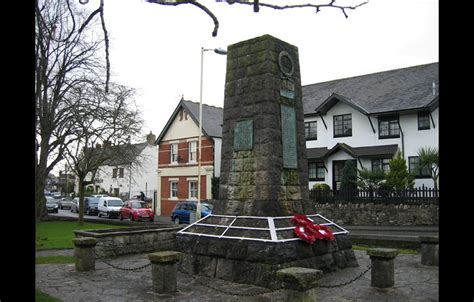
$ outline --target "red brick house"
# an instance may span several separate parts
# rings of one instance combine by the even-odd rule
[[[165,216],[170,215],[173,208],[178,201],[189,200],[197,200],[198,192],[198,174],[199,103],[188,101],[182,99],[178,105],[156,141],[158,148],[158,199],[156,213]],[[211,185],[212,177],[218,177],[220,172],[220,163],[222,136],[223,109],[203,104],[202,109],[202,131],[201,142],[202,146],[201,167],[201,200],[212,199]]]

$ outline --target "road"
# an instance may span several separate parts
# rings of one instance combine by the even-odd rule
[[[117,218],[112,218],[102,217],[100,218],[96,215],[88,215],[84,214],[85,221],[95,222],[93,221],[102,222],[110,222],[128,224],[172,224],[171,218],[168,216],[155,216],[154,222],[144,221],[137,221],[131,222],[128,218],[121,221]],[[77,220],[79,213],[74,213],[67,209],[58,209],[58,213],[49,213],[48,215],[55,217],[59,217],[76,218]]]

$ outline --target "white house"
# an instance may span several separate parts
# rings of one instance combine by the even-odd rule
[[[152,205],[156,202],[157,183],[156,174],[156,169],[158,162],[158,147],[154,144],[156,137],[151,131],[146,137],[146,141],[142,143],[127,145],[112,146],[112,148],[135,148],[139,164],[131,164],[130,160],[119,159],[111,160],[105,165],[101,166],[96,175],[94,187],[94,192],[107,192],[108,194],[121,197],[122,199],[126,199],[130,196],[139,195],[142,191],[146,197],[152,198]]]
[[[398,149],[404,154],[409,170],[416,172],[415,186],[425,185],[433,188],[433,181],[426,171],[414,171],[417,160],[417,151],[422,147],[439,147],[439,122],[438,63],[428,64],[303,86],[302,88],[304,108],[309,180],[310,189],[315,183],[326,183],[332,188],[339,188],[345,160],[353,160],[359,169],[388,169],[388,162]]]

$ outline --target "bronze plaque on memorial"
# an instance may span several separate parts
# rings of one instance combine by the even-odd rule
[[[280,90],[280,95],[286,98],[293,100],[295,97],[295,84],[291,81],[288,79],[283,79],[281,83]]]
[[[253,120],[243,120],[236,123],[234,130],[234,151],[239,151],[252,150],[253,146]]]
[[[281,116],[282,138],[283,168],[287,168],[296,169],[297,167],[296,127],[296,116],[294,107],[287,106],[285,105],[281,105]]]

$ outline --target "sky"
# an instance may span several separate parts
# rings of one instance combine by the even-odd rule
[[[201,46],[207,49],[224,48],[238,42],[268,34],[298,47],[302,86],[306,85],[405,67],[438,62],[439,39],[438,0],[374,0],[354,10],[347,10],[348,19],[336,8],[323,8],[317,15],[314,8],[304,8],[277,10],[263,7],[255,14],[252,6],[205,0],[198,1],[213,11],[219,21],[219,29],[216,37],[211,36],[214,26],[211,18],[201,10],[192,5],[167,6],[150,3],[140,0],[105,0],[105,19],[110,41],[111,80],[136,89],[136,103],[144,118],[143,137],[151,131],[158,137],[182,97],[187,100],[199,102],[201,73]],[[204,54],[203,83],[203,103],[223,108],[226,66],[226,57],[207,50]],[[261,0],[266,3],[281,4],[327,3],[329,1],[291,0]],[[91,0],[83,8],[92,10],[98,7],[98,0]],[[335,3],[355,5],[363,1],[346,0]]]

